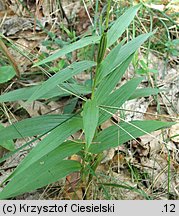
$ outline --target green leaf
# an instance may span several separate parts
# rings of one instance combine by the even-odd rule
[[[51,131],[52,132],[36,145],[31,151],[25,158],[13,173],[12,172],[11,178],[15,175],[16,175],[27,169],[32,164],[39,160],[43,157],[48,154],[63,143],[69,136],[73,134],[77,131],[82,128],[82,121],[81,117],[74,117],[60,125]]]
[[[109,95],[114,88],[120,80],[124,74],[130,63],[132,59],[133,55],[132,55],[118,67],[110,74],[103,79],[100,83],[96,91],[95,92],[95,96],[94,96],[96,99],[98,104],[102,104]],[[105,94],[105,98],[104,96]]]
[[[83,61],[79,62],[76,62],[72,64],[66,68],[62,70],[56,74],[54,75],[42,84],[32,95],[29,99],[28,101],[32,101],[37,99],[44,95],[44,94],[48,92],[58,85],[69,79],[75,75],[96,65],[96,63],[92,61]]]
[[[94,140],[95,144],[91,145],[89,150],[92,154],[93,153],[97,154],[107,149],[115,147],[135,138],[139,137],[147,133],[167,127],[169,127],[176,123],[170,122],[164,122],[151,120],[149,121],[132,121],[128,123],[129,122],[123,122],[118,125],[121,127],[115,126],[113,126],[109,127],[98,134],[98,135]]]
[[[99,124],[101,124],[111,117],[114,112],[115,114],[116,110],[112,108],[110,108],[110,106],[117,107],[121,107],[131,96],[139,84],[142,80],[143,78],[139,77],[141,78],[135,78],[129,81],[118,89],[109,95],[106,99],[101,105],[109,107],[104,109],[106,109],[106,110],[110,112],[111,113],[107,113],[106,111],[100,109],[100,113]]]
[[[9,65],[7,66],[1,66],[0,69],[0,83],[4,83],[12,79],[16,74],[16,73],[13,67]]]
[[[75,108],[78,102],[78,98],[72,98],[67,105],[64,106],[64,108],[63,113],[66,114],[70,114],[74,112],[75,112]]]
[[[83,124],[85,136],[85,140],[87,145],[87,149],[89,147],[93,139],[98,122],[99,116],[99,108],[97,106],[96,100],[92,99],[93,100],[89,100],[85,103],[83,111]]]
[[[138,9],[139,11],[140,6],[138,5],[133,7],[132,7],[127,10],[124,14],[117,19],[109,30],[108,33],[108,47],[109,47],[115,42],[116,42],[118,38],[122,35],[125,30],[129,25],[134,18],[134,17],[137,13]]]
[[[86,37],[79,40],[71,44],[66,46],[62,49],[56,52],[47,58],[41,61],[34,64],[34,66],[38,66],[52,61],[63,56],[64,56],[69,53],[73,51],[84,47],[88,45],[97,43],[100,39],[100,37],[98,36],[88,36],[90,37]]]
[[[80,95],[85,95],[90,93],[91,91],[92,90],[88,87],[80,84],[68,83],[63,83],[58,86],[55,87],[43,95],[39,98],[37,99],[45,99],[52,98],[57,96],[59,97],[63,97],[68,96],[73,94]],[[0,96],[0,102],[9,102],[21,100],[25,100],[29,99],[31,95],[35,93],[40,87],[40,85],[36,86],[24,88],[23,88],[15,90],[5,93]],[[63,90],[64,89],[66,90]]]
[[[8,139],[4,141],[5,140],[1,139],[1,134],[5,134],[1,132],[4,130],[3,124],[2,126],[0,123],[0,146],[1,146],[10,151],[14,151],[15,149],[14,143],[12,139],[11,141],[11,138],[9,136],[7,137]]]
[[[134,93],[133,93],[129,99],[130,100],[141,97],[146,97],[151,95],[155,95],[164,90],[160,89],[154,88],[142,88],[140,89],[136,89]]]
[[[0,194],[0,199],[5,199],[16,196],[22,194],[26,192],[30,192],[36,189],[57,181],[62,178],[70,174],[70,173],[80,171],[81,167],[81,165],[79,162],[70,160],[63,160],[59,159],[58,154],[65,153],[68,148],[63,151],[62,152],[60,148],[56,149],[45,156],[40,160],[36,161],[36,163],[32,164],[34,165],[29,167],[11,180]],[[70,151],[70,155],[79,150],[78,146],[74,149],[75,151]]]
[[[113,71],[138,49],[153,33],[151,32],[152,33],[143,34],[137,37],[130,41],[121,48],[117,54],[115,49],[114,48],[102,62],[99,69],[97,76],[97,83],[100,83],[101,80]],[[108,61],[108,59],[111,59],[110,56],[114,56],[113,61],[111,62]]]
[[[10,139],[12,139],[28,137],[36,135],[45,134],[51,130],[56,127],[73,117],[73,115],[44,115],[36,117],[25,119],[16,123],[11,124],[13,125],[7,126],[7,127],[0,130],[0,140],[2,141],[6,141]]]
[[[141,7],[137,6],[134,6],[126,11],[124,14],[117,19],[109,30],[107,36],[108,34],[108,47],[112,45],[122,34],[131,22],[136,14],[138,10]],[[62,49],[53,54],[47,58],[41,61],[34,64],[34,66],[38,66],[52,61],[65,55],[78,49],[82,48],[91,44],[95,44],[95,43],[99,42],[100,38],[99,36],[90,36],[81,39],[71,44],[66,46]]]
[[[104,31],[101,36],[100,42],[98,48],[97,60],[95,61],[97,61],[97,65],[99,65],[102,61],[105,55],[106,50],[107,46],[107,33],[108,32]]]

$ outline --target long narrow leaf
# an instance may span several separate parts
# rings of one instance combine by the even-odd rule
[[[92,61],[83,61],[79,62],[76,62],[72,64],[66,68],[62,70],[56,74],[54,75],[42,84],[32,95],[29,99],[28,101],[32,101],[37,99],[44,95],[44,94],[48,92],[58,85],[69,79],[75,75],[96,65],[96,63]]]
[[[71,44],[66,46],[60,50],[51,55],[47,58],[41,61],[34,64],[34,66],[38,66],[52,61],[65,55],[73,51],[84,47],[88,45],[97,43],[100,39],[100,37],[98,36],[88,36],[90,37],[86,37],[79,40]]]
[[[63,83],[58,86],[56,86],[52,89],[37,99],[45,99],[52,98],[57,96],[59,97],[63,97],[75,94],[78,95],[85,95],[90,93],[91,91],[91,89],[90,88],[80,84],[68,83]],[[31,95],[35,93],[40,87],[40,85],[36,86],[24,88],[23,88],[15,90],[5,93],[0,96],[0,103],[3,102],[9,102],[21,100],[25,100],[29,99]],[[66,90],[63,90],[64,89]]]
[[[117,90],[110,94],[106,99],[101,105],[108,106],[108,107],[112,106],[116,107],[120,107],[128,100],[135,90],[139,84],[142,80],[144,78],[134,78],[122,86]],[[109,118],[110,118],[112,114],[106,112],[102,110],[100,110],[100,114],[99,123],[100,124],[107,120]],[[113,113],[117,112],[113,109],[107,108],[108,111],[112,113]]]
[[[85,138],[87,146],[88,147],[89,147],[93,139],[98,122],[99,114],[99,108],[97,106],[96,100],[92,99],[94,100],[89,100],[85,103],[83,111],[83,125],[85,134]]]
[[[73,172],[80,171],[81,167],[81,165],[79,162],[70,160],[59,161],[58,158],[58,154],[57,156],[51,153],[45,158],[43,158],[43,161],[37,161],[37,163],[35,163],[33,167],[29,167],[28,169],[21,173],[13,179],[12,180],[4,189],[0,194],[0,199],[5,199],[16,196],[22,194],[26,192],[30,192],[38,188],[45,186],[58,180],[68,175]],[[55,157],[56,161],[53,161]]]
[[[117,41],[118,38],[122,35],[125,30],[129,25],[134,18],[134,17],[137,13],[138,9],[139,11],[140,6],[138,5],[130,8],[122,15],[117,19],[109,30],[108,33],[108,47],[110,47],[113,43]]]
[[[46,155],[62,144],[69,136],[73,134],[77,131],[82,128],[82,120],[79,116],[79,118],[73,118],[60,125],[54,129],[53,130],[52,132],[41,141],[39,142],[37,146],[32,149],[31,151],[25,158],[13,173],[12,172],[11,178],[15,175],[16,175],[25,170],[34,163],[39,160]]]
[[[8,138],[9,139],[5,140],[0,139],[0,152],[1,150],[1,146],[6,149],[10,151],[14,151],[15,150],[15,146],[13,140],[10,140],[12,139],[8,137]],[[1,131],[4,130],[3,124],[2,126],[0,123],[0,135],[1,133]],[[1,138],[1,135],[0,136]]]
[[[147,133],[167,127],[169,127],[176,123],[170,122],[153,121],[149,120],[151,121],[131,121],[130,124],[126,122],[119,123],[120,127],[114,126],[109,127],[98,134],[98,135],[94,140],[95,144],[91,144],[89,151],[96,154],[110,148],[115,147],[124,143],[128,141],[143,135]]]
[[[6,127],[1,130],[0,131],[0,141],[3,141],[11,139],[21,138],[28,137],[36,135],[44,134],[73,117],[73,115],[42,115],[44,116],[40,116],[32,118],[25,119],[23,120]]]
[[[103,79],[100,83],[95,93],[95,97],[97,101],[98,104],[102,104],[104,102],[111,92],[115,87],[120,80],[124,74],[130,63],[132,59],[133,55],[132,55],[118,67],[110,74]]]
[[[150,37],[153,33],[146,33],[148,34],[143,34],[137,37],[130,41],[122,47],[119,51],[117,55],[116,54],[115,49],[110,52],[110,53],[106,58],[106,59],[110,58],[108,56],[111,55],[115,54],[115,58],[114,58],[113,62],[109,62],[109,61],[104,59],[102,63],[101,64],[100,68],[97,75],[97,83],[100,83],[100,81],[114,70],[128,58]]]
[[[142,88],[140,89],[136,89],[134,93],[133,93],[129,99],[130,100],[141,97],[146,97],[151,95],[155,95],[164,90],[160,89],[154,88]]]

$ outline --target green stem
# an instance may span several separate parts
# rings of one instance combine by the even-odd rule
[[[89,199],[90,197],[90,185],[93,178],[95,172],[97,168],[101,162],[103,158],[103,153],[101,153],[97,155],[95,160],[93,164],[89,167],[90,172],[87,183],[86,184],[86,189],[87,187],[86,194],[86,199]]]
[[[97,64],[96,68],[95,77],[94,75],[94,80],[92,88],[92,93],[91,97],[93,100],[94,96],[95,90],[97,78],[97,76],[99,69],[99,64]]]
[[[107,14],[106,17],[106,26],[105,26],[106,28],[101,37],[101,42],[100,40],[99,48],[98,52],[101,54],[100,50],[101,51],[102,49],[102,58],[100,54],[99,56],[101,57],[99,63],[97,58],[97,63],[96,72],[94,78],[94,80],[92,88],[92,94],[91,98],[93,99],[96,85],[97,77],[99,69],[100,64],[104,56],[105,50],[106,52],[107,39],[102,40],[104,39],[102,38],[107,38],[107,31],[109,23],[109,15],[111,3],[111,0],[108,0]]]

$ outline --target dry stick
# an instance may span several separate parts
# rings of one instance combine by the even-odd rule
[[[85,10],[90,21],[92,26],[94,27],[94,24],[91,17],[87,8],[87,6],[84,0],[82,0]]]
[[[14,69],[16,73],[16,75],[19,79],[20,75],[20,72],[18,67],[13,57],[10,53],[8,49],[2,40],[1,38],[0,40],[0,48],[4,53],[10,62]]]

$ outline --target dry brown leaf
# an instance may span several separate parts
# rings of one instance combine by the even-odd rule
[[[36,117],[34,116],[42,115],[50,111],[49,107],[38,101],[33,102],[29,103],[21,101],[17,102],[28,112],[31,117]]]
[[[170,128],[169,136],[172,141],[179,144],[179,123],[176,124],[171,126],[173,127]]]

